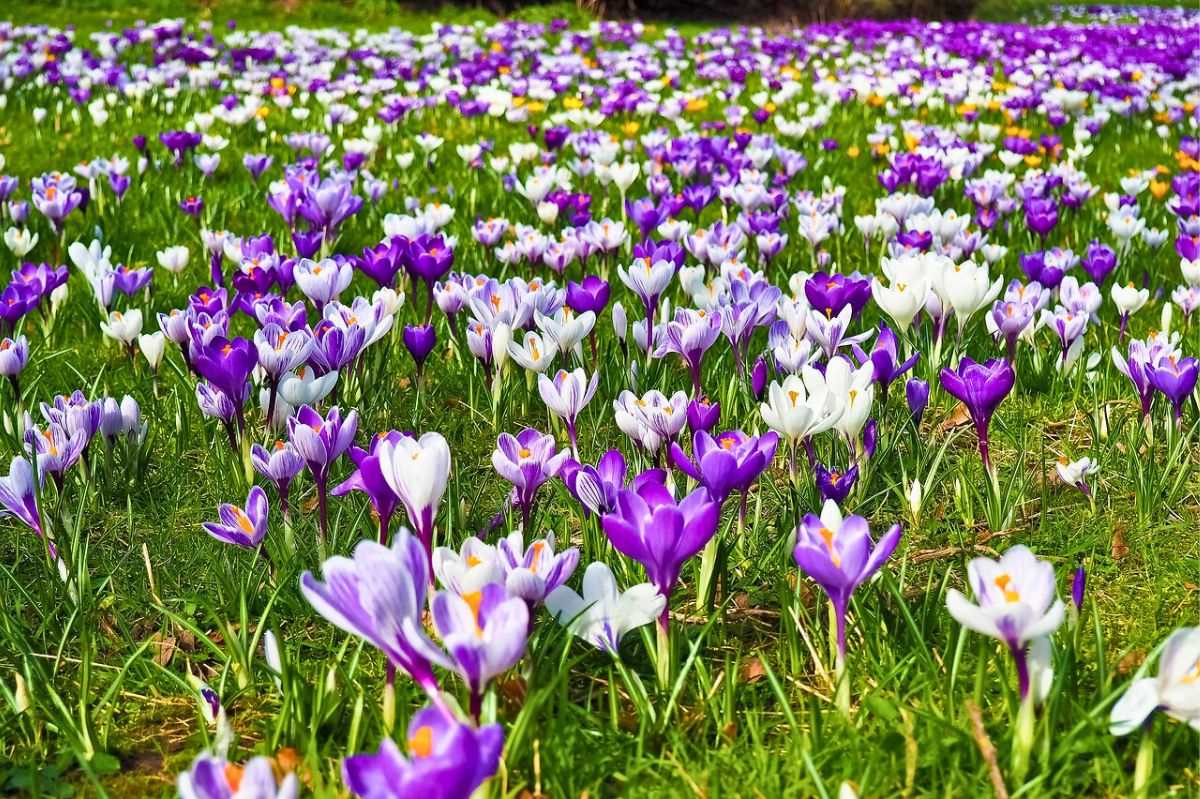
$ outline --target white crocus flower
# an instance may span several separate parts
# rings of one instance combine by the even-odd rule
[[[666,600],[651,583],[642,583],[620,592],[608,566],[600,561],[589,565],[584,575],[582,597],[564,584],[546,596],[545,605],[549,612],[575,635],[604,652],[617,657],[621,640],[627,632],[650,623],[661,615],[666,605]]]

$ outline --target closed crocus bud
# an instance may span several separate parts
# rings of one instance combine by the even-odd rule
[[[406,347],[412,356],[416,364],[418,378],[422,375],[424,363],[432,351],[436,343],[436,334],[432,325],[406,325],[403,331],[403,340]]]
[[[752,392],[756,401],[762,401],[763,396],[769,379],[769,370],[765,359],[760,356],[755,362],[751,374],[751,380]]]
[[[911,378],[906,383],[906,398],[915,424],[919,425],[929,401],[930,387],[927,381],[917,378]]]
[[[160,330],[150,334],[143,334],[138,336],[138,344],[152,371],[156,373],[165,354],[166,334]]]
[[[1077,612],[1081,612],[1084,599],[1087,579],[1087,574],[1085,566],[1080,566],[1077,570],[1074,575],[1072,586],[1072,601]]]
[[[864,453],[868,459],[873,456],[877,445],[878,437],[878,425],[876,419],[871,418],[867,423],[864,429],[863,436],[863,443]]]
[[[915,521],[919,519],[922,506],[923,496],[923,490],[919,479],[914,479],[907,493],[906,498],[908,501],[910,513]]]
[[[107,397],[101,401],[101,410],[99,426],[99,430],[105,440],[110,442],[122,432],[122,417],[120,405],[115,398]]]
[[[613,327],[616,335],[621,344],[625,345],[628,328],[628,322],[625,309],[622,303],[619,301],[613,305],[612,314]]]
[[[711,402],[705,397],[689,402],[687,409],[687,424],[693,436],[702,431],[709,432],[716,427],[720,417],[720,405],[716,402]]]

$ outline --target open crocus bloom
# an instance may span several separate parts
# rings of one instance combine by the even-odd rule
[[[1110,733],[1119,736],[1126,735],[1146,722],[1155,710],[1161,709],[1169,716],[1200,730],[1200,627],[1187,627],[1174,631],[1164,645],[1160,658],[1158,676],[1134,680],[1112,709],[1110,719]]]

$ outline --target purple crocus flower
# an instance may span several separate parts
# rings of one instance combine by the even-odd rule
[[[1115,251],[1097,240],[1092,240],[1087,246],[1085,255],[1081,260],[1081,265],[1097,286],[1102,286],[1105,279],[1117,267],[1117,256]]]
[[[328,536],[328,481],[332,465],[352,445],[357,426],[357,412],[353,409],[344,419],[336,406],[330,409],[326,417],[322,417],[317,411],[306,405],[287,421],[289,440],[304,460],[318,488],[319,522],[322,540]]]
[[[349,448],[349,457],[356,467],[355,472],[345,481],[331,490],[331,495],[340,496],[354,490],[361,491],[367,494],[378,521],[380,543],[387,546],[391,519],[400,502],[400,498],[388,483],[383,473],[383,463],[380,448],[381,443],[386,441],[394,446],[404,435],[396,431],[389,432],[372,437],[368,451],[354,445]]]
[[[708,432],[715,428],[720,418],[720,404],[716,402],[710,402],[707,397],[701,397],[690,401],[687,407],[687,422],[689,430],[695,435],[701,431]]]
[[[553,534],[548,533],[545,537],[531,541],[527,548],[524,543],[522,532],[518,530],[501,539],[497,544],[498,561],[503,572],[505,588],[510,595],[526,600],[531,612],[544,601],[547,595],[566,582],[576,568],[579,558],[579,548],[570,547],[560,552],[555,551]]]
[[[858,474],[858,466],[854,465],[844,471],[831,470],[819,462],[814,465],[814,473],[815,481],[823,502],[832,501],[840,506],[853,488]]]
[[[21,394],[19,376],[28,362],[29,350],[28,341],[24,335],[14,338],[4,338],[0,343],[0,375],[8,379],[13,388],[15,402],[20,404]]]
[[[267,532],[268,506],[266,494],[260,486],[253,486],[250,491],[244,509],[231,504],[222,504],[218,511],[220,522],[203,522],[202,527],[211,537],[246,548],[255,548],[261,545]]]
[[[919,378],[910,378],[905,385],[907,401],[915,426],[919,426],[928,403],[930,392],[930,386],[928,382]]]
[[[318,613],[337,627],[360,637],[383,652],[391,666],[409,675],[428,695],[441,712],[448,713],[431,665],[451,668],[450,661],[425,633],[422,622],[430,579],[428,559],[421,541],[401,527],[389,548],[373,541],[362,541],[357,544],[351,557],[333,556],[322,564],[324,582],[319,581],[307,570],[301,577],[301,592]]]
[[[607,305],[611,294],[611,287],[606,281],[594,275],[588,275],[579,283],[568,280],[565,301],[567,306],[577,313],[594,312],[598,318]]]
[[[0,478],[0,516],[10,515],[25,523],[40,537],[45,538],[41,520],[37,497],[37,491],[40,482],[35,475],[34,467],[29,460],[21,456],[15,456],[11,462],[8,475]],[[46,543],[50,558],[57,560],[57,554],[53,544],[47,537]]]
[[[256,349],[258,365],[264,372],[269,393],[267,416],[268,423],[273,419],[279,384],[283,376],[304,363],[308,358],[314,345],[312,337],[305,329],[290,331],[273,322],[265,325],[254,334],[254,344]]]
[[[36,459],[39,475],[49,475],[60,493],[62,492],[65,474],[81,457],[88,441],[83,431],[78,429],[71,433],[63,426],[52,421],[42,431],[35,426],[27,413],[25,419],[25,443],[27,452]]]
[[[853,316],[857,317],[871,298],[871,281],[837,273],[831,274],[820,271],[811,276],[804,284],[804,292],[811,308],[828,318],[836,317],[844,307],[851,306]]]
[[[677,443],[671,443],[670,456],[675,466],[707,489],[713,501],[720,507],[734,490],[746,491],[773,460],[778,443],[778,434],[770,432],[760,437],[747,435],[741,431],[731,430],[714,437],[705,431],[698,432],[693,440],[693,463]]]
[[[755,362],[751,371],[751,387],[752,393],[756,401],[761,402],[765,393],[770,376],[768,365],[765,359],[760,356]]]
[[[423,235],[409,242],[407,249],[407,263],[410,273],[416,278],[420,278],[425,282],[427,290],[427,301],[425,324],[429,324],[432,318],[432,310],[434,302],[433,289],[435,283],[443,278],[452,268],[454,261],[454,251],[440,235],[436,236]]]
[[[564,463],[560,475],[570,491],[583,507],[585,518],[594,513],[603,515],[616,510],[618,494],[626,488],[627,465],[623,455],[619,450],[614,449],[606,452],[599,460],[595,467],[570,460]],[[628,488],[636,490],[637,486],[646,481],[664,483],[667,473],[662,469],[650,469],[634,478]]]
[[[182,212],[191,217],[198,219],[202,213],[204,208],[204,202],[201,197],[194,195],[190,195],[179,202],[179,207]]]
[[[829,598],[833,606],[836,620],[837,664],[839,682],[844,669],[846,649],[846,614],[852,593],[881,567],[893,553],[901,538],[901,525],[895,524],[882,536],[877,544],[872,542],[868,522],[864,517],[855,515],[844,518],[836,503],[827,499],[820,515],[806,514],[797,531],[798,539],[793,554],[798,566],[819,585]]]
[[[557,476],[569,455],[568,451],[556,452],[556,441],[552,435],[544,435],[535,429],[527,428],[515,436],[504,432],[498,437],[497,446],[492,455],[492,465],[500,475],[513,484],[511,499],[513,505],[520,509],[522,516],[522,529],[527,530],[537,491],[550,478]]]
[[[424,364],[436,344],[436,335],[434,327],[428,323],[424,325],[406,325],[403,330],[402,336],[404,344],[415,361],[418,381],[422,378]]]
[[[522,598],[510,596],[505,587],[497,584],[486,584],[477,591],[460,596],[452,592],[440,591],[432,601],[432,615],[435,628],[453,662],[452,668],[466,683],[470,693],[470,710],[472,718],[478,721],[482,707],[483,695],[494,678],[513,666],[524,654],[530,620],[529,609]]]
[[[721,332],[722,321],[720,314],[712,314],[704,310],[678,309],[673,320],[666,325],[662,341],[654,353],[655,358],[661,358],[670,353],[676,353],[682,358],[690,373],[694,398],[702,397],[701,382],[701,368],[703,356],[712,346]]]
[[[664,485],[646,480],[635,489],[628,489],[619,493],[615,510],[603,516],[602,526],[610,541],[618,551],[642,564],[645,568],[650,581],[668,602],[659,619],[660,628],[665,632],[668,628],[670,595],[678,581],[682,564],[701,550],[716,533],[720,512],[706,489],[695,490],[677,502]]]
[[[252,177],[253,181],[257,182],[261,176],[272,164],[274,159],[270,155],[250,153],[243,154],[243,165]]]
[[[427,707],[417,713],[408,726],[407,757],[390,738],[384,739],[377,754],[363,754],[347,757],[342,764],[343,781],[350,792],[361,799],[407,799],[414,796],[437,797],[441,799],[468,799],[498,768],[503,745],[503,731],[498,723],[475,729],[434,707]]]
[[[222,392],[232,404],[237,421],[239,434],[245,430],[245,419],[244,406],[249,393],[248,379],[257,363],[256,352],[251,342],[240,337],[231,340],[218,335],[205,345],[191,347],[191,361],[198,374]]]
[[[1015,372],[1005,359],[993,359],[980,364],[968,357],[964,357],[957,369],[943,368],[940,374],[941,386],[951,395],[963,402],[975,426],[979,441],[979,449],[985,468],[990,473],[992,469],[988,445],[988,428],[993,414],[1003,400],[1011,391],[1015,383]]]
[[[222,757],[205,752],[198,757],[187,772],[178,775],[177,784],[180,799],[296,799],[299,795],[299,782],[296,774],[288,774],[277,784],[273,761],[264,755],[253,758],[242,767],[231,764]]]
[[[159,134],[159,140],[172,155],[176,166],[182,166],[186,153],[199,145],[202,140],[201,134],[187,131],[167,131]]]
[[[1147,366],[1146,375],[1151,385],[1165,396],[1171,402],[1177,421],[1182,421],[1184,403],[1194,392],[1200,372],[1200,364],[1195,357],[1179,358],[1173,354],[1165,354]]]
[[[279,495],[282,514],[286,522],[290,521],[289,492],[291,483],[305,466],[305,461],[290,442],[278,440],[270,450],[258,444],[251,445],[251,462],[257,472],[276,484]]]
[[[1072,601],[1077,613],[1081,612],[1084,600],[1087,580],[1087,572],[1085,566],[1080,566],[1075,572],[1072,583]]]
[[[910,370],[921,356],[918,351],[903,363],[899,362],[897,339],[894,332],[885,324],[881,324],[874,347],[869,354],[863,351],[858,345],[854,345],[855,355],[861,365],[869,361],[874,365],[874,379],[880,390],[880,403],[886,404],[889,386],[895,380]]]

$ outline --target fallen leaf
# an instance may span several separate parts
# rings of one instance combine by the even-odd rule
[[[149,642],[152,649],[155,650],[154,657],[155,662],[160,666],[165,667],[169,664],[177,648],[177,639],[173,636],[164,636],[161,632],[157,632],[150,637]]]
[[[944,432],[970,422],[970,416],[967,411],[966,406],[960,403],[950,417],[948,418],[939,425],[939,431]]]
[[[1124,536],[1125,528],[1124,524],[1119,523],[1114,525],[1111,548],[1111,557],[1115,560],[1122,560],[1128,553],[1129,549]]]
[[[1124,656],[1119,662],[1117,666],[1118,672],[1122,674],[1129,674],[1135,672],[1145,660],[1145,653],[1136,651],[1131,651]]]
[[[753,657],[743,663],[739,671],[739,681],[743,683],[753,683],[762,679],[766,673],[761,659],[757,657]]]

